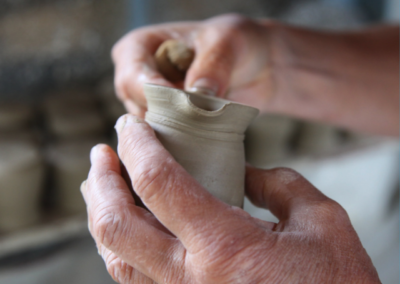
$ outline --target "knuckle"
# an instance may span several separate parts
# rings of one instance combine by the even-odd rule
[[[322,223],[326,224],[331,223],[329,224],[341,223],[345,221],[349,220],[347,213],[343,207],[336,202],[332,200],[327,198],[326,200],[322,201],[320,201],[316,204],[310,207],[310,209],[314,216],[319,219]]]
[[[340,241],[335,237],[339,236],[344,237],[353,235],[354,231],[349,218],[346,211],[336,202],[332,200],[328,199],[327,200],[316,203],[318,204],[311,205],[308,209],[309,217],[307,222],[307,226],[315,239],[325,242],[328,240],[337,241]]]
[[[202,34],[201,39],[211,44],[209,51],[205,57],[206,61],[210,61],[210,65],[216,70],[223,68],[224,69],[229,68],[235,62],[235,50],[243,44],[243,37],[245,36],[245,32],[249,25],[251,25],[252,21],[242,16],[234,14],[229,14],[220,17],[217,19],[218,23],[213,23],[213,25],[207,27]],[[214,68],[215,64],[218,68]]]
[[[111,177],[111,176],[116,173],[110,170],[106,170],[108,171],[92,171],[86,184],[85,188],[88,188],[88,190],[95,188],[101,188],[108,187],[109,183],[110,183]]]
[[[119,236],[124,233],[123,220],[124,218],[115,212],[112,207],[108,207],[99,211],[93,218],[93,232],[97,240],[102,244],[107,247],[112,247],[119,243],[118,242]]]
[[[135,190],[140,197],[145,200],[149,202],[153,199],[157,199],[159,194],[161,194],[164,192],[163,188],[165,188],[169,182],[169,180],[171,175],[172,167],[171,163],[173,158],[167,158],[161,161],[150,156],[141,158],[139,165],[136,170],[134,177]]]
[[[283,184],[288,184],[302,177],[299,173],[292,169],[283,167],[273,169],[267,171],[266,174],[267,175],[265,180],[268,182],[268,180],[273,179],[276,183]]]
[[[219,31],[221,39],[229,39],[230,41],[235,40],[242,37],[246,32],[249,28],[251,26],[255,24],[252,20],[240,15],[236,14],[229,14],[224,16],[223,17],[223,24],[219,26],[220,31]]]
[[[217,45],[213,52],[212,49],[207,59],[208,63],[210,67],[211,67],[215,70],[223,70],[228,73],[231,69],[231,67],[234,63],[234,59],[230,52],[224,52],[222,51],[232,48],[228,46],[227,45],[226,47],[224,43],[223,44]]]
[[[123,161],[126,161],[130,159],[144,157],[148,155],[142,153],[138,148],[142,145],[149,145],[154,138],[148,135],[132,135],[132,131],[126,131],[128,127],[124,127],[122,131],[119,136],[120,139],[118,143],[118,151],[120,156]]]
[[[121,260],[117,257],[114,257],[108,261],[106,260],[107,271],[113,279],[115,281],[119,283],[130,283],[133,278],[133,274],[135,273],[135,270],[125,262]]]

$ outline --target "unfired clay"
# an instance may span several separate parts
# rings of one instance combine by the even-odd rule
[[[50,133],[57,138],[78,138],[97,137],[103,135],[106,127],[104,118],[98,109],[98,103],[97,99],[93,94],[83,91],[74,91],[70,90],[62,93],[58,93],[48,97],[43,104],[43,108],[45,115],[46,123]]]
[[[295,129],[296,124],[292,118],[273,115],[264,115],[259,117],[250,125],[246,135],[246,155],[248,162],[257,167],[267,167],[287,159],[290,156],[289,141]]]
[[[45,167],[40,155],[38,148],[32,143],[14,140],[16,141],[6,140],[8,141],[0,141],[0,230],[5,231],[10,231],[32,225],[38,222],[40,218],[40,213],[39,208],[45,173]]]
[[[90,150],[96,143],[98,141],[86,140],[80,140],[76,141],[65,141],[52,146],[48,152],[49,161],[52,166],[53,172],[54,184],[57,202],[57,206],[62,212],[71,214],[82,213],[87,209],[80,193],[80,186],[82,181],[86,179],[90,168],[90,162],[89,158]]]
[[[214,196],[227,203],[235,206],[242,207],[244,198],[245,159],[244,154],[244,132],[251,121],[259,114],[257,109],[228,101],[198,94],[192,94],[176,89],[149,84],[144,84],[144,90],[148,104],[148,111],[146,115],[146,121],[152,126],[161,142],[174,157],[192,176]]]
[[[332,153],[336,149],[337,149],[340,143],[340,136],[338,131],[335,127],[327,125],[316,123],[304,123],[302,127],[298,143],[298,153],[304,155],[320,155]]]
[[[171,39],[166,41],[162,43],[156,52],[155,57],[156,64],[159,71],[167,79],[172,82],[182,81],[185,77],[186,72],[189,68],[194,58],[194,53],[193,49],[189,48],[185,43],[180,41]]]
[[[47,117],[48,124],[50,132],[56,137],[61,138],[96,137],[104,134],[105,128],[105,122],[103,118],[100,113],[94,110],[90,110],[78,109],[74,110],[68,109],[60,110],[59,112]]]

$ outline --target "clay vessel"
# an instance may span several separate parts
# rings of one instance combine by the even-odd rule
[[[336,149],[340,147],[341,140],[340,134],[337,128],[332,126],[318,123],[313,123],[307,122],[302,125],[300,133],[298,142],[297,149],[298,154],[303,155],[319,156],[328,154],[332,154]]]
[[[79,139],[81,140],[72,141],[66,140],[50,146],[47,150],[47,159],[52,168],[54,183],[55,195],[57,207],[60,212],[67,214],[82,214],[86,211],[86,207],[80,191],[80,185],[84,179],[85,180],[90,169],[90,163],[89,156],[91,148],[99,142],[94,139]]]
[[[40,208],[39,208],[45,175],[45,167],[38,147],[33,143],[27,141],[11,140],[0,141],[0,231],[6,232],[28,227],[34,225],[40,221]]]
[[[243,140],[245,131],[249,124],[258,115],[258,110],[254,108],[225,100],[199,94],[188,93],[178,89],[149,84],[144,84],[144,91],[148,105],[148,111],[146,115],[146,120],[156,132],[158,138],[164,146],[183,167],[204,187],[214,196],[231,205],[242,207],[244,199],[245,160]]]
[[[66,90],[66,91],[53,94],[45,99],[42,105],[42,108],[44,113],[46,125],[52,137],[63,140],[66,139],[77,139],[97,137],[101,137],[105,132],[106,122],[98,108],[98,99],[94,94],[80,90]]]
[[[296,126],[295,121],[288,117],[272,115],[263,115],[254,120],[246,133],[246,139],[245,143],[247,160],[254,166],[264,168],[278,165],[289,158],[291,153],[289,148],[290,140],[295,130]]]

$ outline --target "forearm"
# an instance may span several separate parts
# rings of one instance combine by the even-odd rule
[[[272,98],[266,109],[270,111],[293,115],[303,119],[318,120],[354,130],[384,135],[398,136],[399,122],[399,27],[383,27],[352,32],[320,32],[285,26],[277,25],[272,33],[271,46],[271,68],[276,84]]]

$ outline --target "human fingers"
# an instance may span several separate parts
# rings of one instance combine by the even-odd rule
[[[147,123],[140,119],[131,115],[125,115],[118,120],[116,127],[118,134],[118,152],[131,178],[133,188],[146,206],[156,216],[159,221],[181,240],[186,249],[201,246],[203,241],[210,240],[209,235],[217,232],[222,225],[233,224],[234,212],[231,207],[215,198],[207,191],[178,164],[157,139],[153,130]]]
[[[98,168],[92,165],[89,177],[94,177],[83,182],[81,186],[81,191],[88,208],[89,225],[89,229],[93,234],[93,219],[92,208],[90,207],[88,198],[96,198],[101,197],[101,193],[116,196],[122,201],[121,205],[128,204],[131,206],[136,206],[135,201],[123,176],[123,175],[119,159],[115,152],[107,145],[99,144],[92,149],[91,154],[91,159],[92,163],[99,160],[101,161],[101,168]],[[172,234],[160,223],[157,220],[153,215],[149,215],[147,220],[149,224],[162,231],[172,236]],[[94,189],[96,191],[88,191],[88,182],[92,182],[93,185],[93,179],[96,183],[100,179],[99,183],[103,182],[100,187]],[[112,190],[108,190],[107,186],[112,187]]]
[[[114,253],[106,248],[102,244],[97,244],[99,254],[100,254],[104,261],[108,272],[113,279],[115,281],[121,284],[132,284],[136,283],[145,284],[152,284],[156,282],[142,273],[135,269],[130,265],[124,261]]]
[[[130,99],[128,99],[123,102],[124,106],[128,113],[144,118],[147,110],[147,107],[140,106]]]
[[[146,109],[146,102],[142,88],[143,83],[151,83],[165,86],[174,87],[174,85],[163,77],[157,69],[154,57],[155,52],[162,42],[168,39],[178,39],[186,42],[187,34],[196,24],[192,22],[184,22],[186,23],[156,25],[135,30],[129,33],[116,43],[112,51],[112,56],[115,67],[115,77],[114,81],[117,94],[121,101],[125,102],[130,100],[137,104],[138,107]]]
[[[192,37],[194,47],[196,55],[194,60],[188,71],[185,83],[185,89],[192,92],[200,92],[213,95],[224,96],[229,88],[234,88],[238,85],[245,85],[255,78],[266,66],[267,59],[266,54],[268,53],[263,46],[265,46],[265,28],[260,26],[257,22],[238,15],[223,15],[208,20],[202,23]]]
[[[278,168],[270,170],[262,170],[247,166],[246,171],[246,194],[255,205],[269,209],[280,221],[288,222],[289,220],[299,225],[311,224],[316,225],[326,225],[328,221],[335,222],[339,222],[341,226],[351,223],[345,211],[340,205],[323,194],[296,171],[286,168]]]
[[[121,175],[118,156],[107,145],[98,145],[91,151],[91,161],[92,165],[83,195],[88,207],[89,225],[91,233],[97,243],[102,245],[140,272],[157,281],[165,278],[180,275],[184,252],[184,248],[177,239],[164,231],[159,223],[151,213],[142,208],[135,206],[134,200],[124,180]]]

